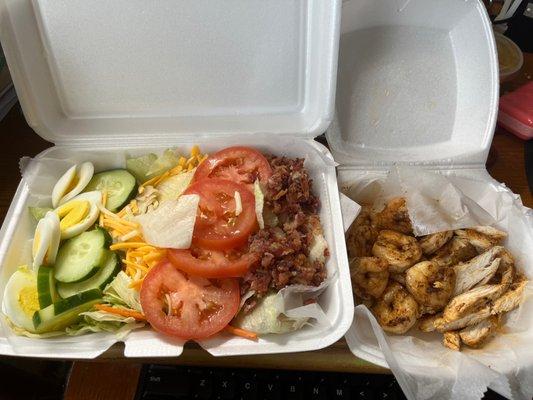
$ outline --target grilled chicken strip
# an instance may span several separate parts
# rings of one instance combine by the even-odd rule
[[[419,239],[419,244],[422,250],[425,255],[430,255],[434,253],[447,243],[451,239],[453,235],[453,231],[443,231],[445,232],[440,232],[424,236]]]
[[[472,288],[481,281],[485,281],[488,282],[496,273],[500,264],[499,255],[506,250],[500,246],[496,246],[491,248],[483,253],[464,263],[460,263],[455,266],[456,280],[454,295],[456,296]]]
[[[450,332],[445,332],[443,336],[443,345],[453,350],[458,351],[460,350],[461,340],[459,333],[454,331],[448,331]]]
[[[466,238],[454,237],[449,241],[435,253],[431,260],[441,266],[445,267],[449,267],[461,262],[469,260],[478,254],[475,248]]]
[[[498,327],[500,323],[501,315],[494,315],[474,325],[469,326],[460,331],[459,334],[461,341],[467,345],[476,348],[481,346],[491,335]]]
[[[437,319],[433,322],[437,330],[442,333],[444,332],[461,329],[471,325],[474,325],[491,316],[491,307],[487,306],[477,311],[467,315],[462,318],[455,320],[451,321],[447,321],[443,318]]]
[[[470,290],[453,298],[445,308],[443,312],[443,317],[445,321],[449,322],[461,319],[469,314],[474,313],[483,308],[502,295],[505,289],[502,285],[485,285]]]
[[[432,332],[436,330],[437,329],[436,322],[442,319],[442,314],[438,314],[425,316],[419,319],[419,323],[418,327],[420,331],[425,332]]]
[[[521,275],[517,277],[516,281],[511,284],[508,291],[506,292],[500,297],[494,301],[491,310],[491,314],[499,314],[511,311],[519,305],[522,298],[523,292],[528,282],[528,280],[523,276]]]
[[[479,226],[468,229],[455,230],[455,234],[466,239],[475,247],[478,252],[483,252],[496,245],[503,239],[508,235],[505,232],[497,230],[498,229],[488,226]]]

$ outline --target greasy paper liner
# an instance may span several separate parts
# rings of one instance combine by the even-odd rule
[[[491,223],[495,226],[508,232],[508,237],[503,244],[515,255],[517,268],[526,273],[530,281],[525,291],[523,305],[505,316],[505,327],[481,349],[471,349],[465,346],[459,353],[446,348],[442,344],[442,335],[435,333],[423,333],[414,328],[404,335],[394,335],[385,333],[365,305],[356,306],[353,324],[345,336],[353,355],[392,370],[407,397],[411,399],[480,399],[488,387],[509,398],[529,400],[533,394],[533,308],[531,280],[533,276],[533,211],[523,206],[519,197],[494,180],[483,170],[446,171],[430,172],[417,167],[399,167],[389,171],[377,171],[340,170],[339,183],[342,191],[361,203],[380,204],[390,197],[405,196],[414,227],[418,234],[427,234],[443,230]],[[448,212],[455,217],[441,218],[443,214]]]

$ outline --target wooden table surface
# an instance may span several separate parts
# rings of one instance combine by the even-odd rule
[[[312,352],[281,355],[250,356],[221,358],[215,358],[193,343],[187,345],[182,356],[174,359],[167,358],[154,360],[138,359],[123,359],[122,354],[123,348],[121,344],[115,345],[96,360],[75,362],[69,381],[65,399],[132,399],[135,391],[135,386],[142,362],[152,361],[160,363],[176,363],[188,365],[221,366],[239,366],[253,368],[273,368],[333,371],[383,373],[388,371],[354,357],[349,351],[343,339],[328,348]],[[0,216],[3,221],[20,178],[18,163],[21,156],[33,156],[52,145],[34,133],[26,123],[18,104],[0,123]],[[495,134],[487,167],[492,176],[497,180],[506,184],[511,190],[520,195],[526,206],[533,207],[533,198],[527,184],[524,162],[524,142],[498,127]],[[526,54],[524,67],[519,75],[510,82],[502,85],[502,93],[513,89],[530,80],[533,74],[533,54]],[[116,385],[116,382],[131,382],[131,386]]]

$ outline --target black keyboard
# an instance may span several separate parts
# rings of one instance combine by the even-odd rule
[[[392,375],[357,374],[256,369],[239,369],[153,365],[144,365],[142,371],[135,400],[207,399],[228,400],[234,399],[251,400],[278,400],[282,399],[293,400],[324,400],[347,399],[398,400],[406,398]],[[502,399],[504,398],[489,390],[484,399]]]

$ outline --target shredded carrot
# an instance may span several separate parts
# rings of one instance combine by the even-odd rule
[[[146,321],[146,319],[144,315],[137,311],[129,309],[123,308],[114,307],[102,304],[97,304],[96,303],[95,308],[101,311],[102,311],[119,315],[126,317],[132,317],[138,320],[142,321]]]
[[[225,329],[228,333],[248,339],[253,340],[257,340],[258,337],[256,333],[243,329],[234,327],[230,325],[226,325]]]

